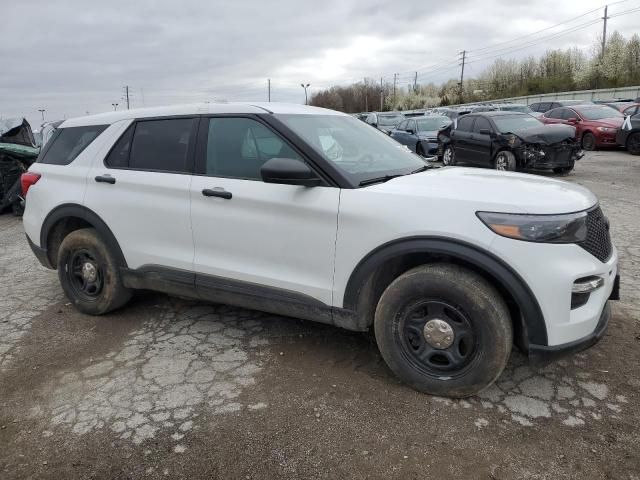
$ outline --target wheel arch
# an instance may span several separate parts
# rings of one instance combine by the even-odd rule
[[[63,204],[52,210],[45,219],[42,225],[40,233],[40,245],[46,252],[47,259],[53,268],[57,268],[57,256],[60,245],[65,237],[73,231],[83,228],[94,228],[113,253],[119,266],[128,267],[121,249],[113,233],[103,220],[94,212],[88,208],[77,204]]]
[[[543,314],[535,296],[521,276],[495,255],[481,248],[463,241],[441,237],[409,237],[384,244],[366,255],[358,264],[348,280],[343,299],[343,308],[353,313],[360,330],[366,329],[371,325],[377,304],[382,293],[393,280],[403,273],[416,266],[427,263],[444,262],[458,264],[479,273],[496,288],[508,304],[514,329],[514,338],[519,348],[526,352],[529,344],[547,345],[547,332]]]

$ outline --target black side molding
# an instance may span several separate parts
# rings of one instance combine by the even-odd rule
[[[27,234],[26,236],[27,240],[30,247],[40,264],[49,269],[55,269],[51,263],[49,259],[47,254],[47,250],[36,245],[31,240]]]

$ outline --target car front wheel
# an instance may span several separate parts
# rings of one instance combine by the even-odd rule
[[[596,139],[595,137],[592,133],[588,132],[583,135],[582,140],[582,147],[583,149],[588,151],[592,151],[596,150]]]
[[[509,151],[503,151],[498,153],[495,159],[494,165],[496,170],[503,171],[516,171],[516,161],[515,157],[513,153]]]
[[[404,382],[419,391],[435,395],[461,398],[476,394],[493,383],[503,371],[510,354],[512,343],[512,327],[508,308],[499,293],[481,276],[460,266],[449,264],[430,264],[414,268],[393,281],[381,296],[375,314],[375,335],[381,353],[389,368]]]
[[[638,133],[634,133],[629,136],[627,140],[627,151],[633,155],[640,155],[640,132]]]
[[[132,294],[131,290],[124,287],[118,266],[114,256],[108,247],[93,228],[84,228],[72,232],[63,239],[58,256],[58,276],[63,289],[67,297],[76,307],[80,312],[92,315],[101,315],[118,308],[127,303]]]
[[[450,145],[446,145],[448,146],[445,146],[442,158],[443,164],[445,166],[453,166],[456,164],[455,153],[454,148]]]

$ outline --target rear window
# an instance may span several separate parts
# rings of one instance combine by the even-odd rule
[[[58,165],[68,165],[106,129],[108,125],[91,125],[93,126],[73,127],[58,129],[53,139],[49,142],[42,156],[38,161],[40,163]]]

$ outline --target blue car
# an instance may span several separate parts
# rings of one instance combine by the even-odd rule
[[[446,116],[436,115],[428,115],[430,116],[416,117],[407,119],[399,124],[391,131],[390,135],[393,139],[406,146],[417,154],[425,157],[436,155],[438,151],[438,140],[437,136],[439,131],[451,124],[451,119]]]

